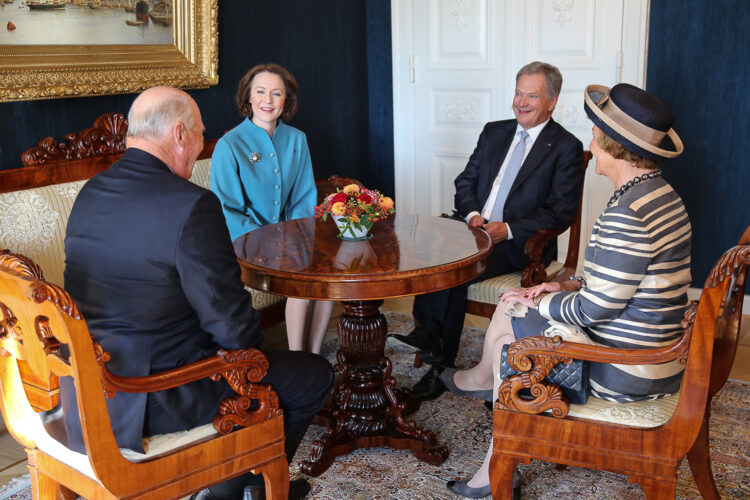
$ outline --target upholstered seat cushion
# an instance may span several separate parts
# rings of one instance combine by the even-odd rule
[[[183,446],[202,440],[218,434],[211,423],[187,431],[183,431],[144,438],[143,443],[146,454],[127,449],[120,449],[124,458],[132,462],[138,462],[154,458],[161,455],[166,454]],[[87,456],[70,449],[49,435],[39,419],[34,424],[34,435],[38,436],[36,444],[37,448],[91,478],[96,479]]]
[[[676,409],[679,401],[679,392],[659,399],[650,401],[641,401],[626,403],[611,402],[594,397],[590,397],[585,405],[570,404],[568,416],[588,419],[611,423],[644,428],[655,427],[665,424],[670,420]]]
[[[499,296],[506,291],[521,286],[521,271],[510,273],[487,279],[470,285],[468,291],[468,300],[486,303],[494,305],[498,303]],[[556,273],[563,267],[563,263],[553,260],[547,268],[548,275]]]

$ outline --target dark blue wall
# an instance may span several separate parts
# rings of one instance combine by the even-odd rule
[[[238,80],[253,65],[265,62],[278,62],[294,72],[300,86],[300,109],[291,124],[307,132],[316,178],[324,177],[334,173],[355,177],[372,187],[393,195],[392,83],[389,3],[378,0],[320,0],[313,2],[293,0],[221,0],[219,7],[219,85],[208,89],[191,91],[203,113],[207,137],[217,137],[241,120],[233,103]],[[122,95],[0,104],[0,168],[20,167],[20,154],[49,134],[59,141],[67,132],[77,132],[90,126],[100,114],[112,111],[127,113],[134,95]]]
[[[675,115],[675,129],[685,144],[685,153],[665,165],[664,174],[685,201],[693,227],[693,285],[701,287],[713,265],[723,251],[735,244],[750,221],[750,91],[750,16],[747,0],[659,0],[651,2],[647,89],[663,99]]]

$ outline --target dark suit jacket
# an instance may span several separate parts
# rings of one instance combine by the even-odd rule
[[[252,308],[250,295],[242,287],[239,269],[219,202],[213,193],[175,175],[157,158],[141,150],[127,149],[120,161],[87,182],[78,195],[69,218],[65,243],[66,256],[65,287],[79,306],[94,337],[112,357],[108,369],[123,376],[143,376],[181,366],[215,354],[218,348],[237,349],[255,346],[260,340],[257,312]],[[216,413],[220,399],[221,384],[205,379],[190,384],[150,395],[187,429],[209,420]],[[147,394],[117,393],[115,399],[106,400],[118,446],[141,450]],[[66,376],[61,383],[61,393],[70,446],[82,452],[83,447],[74,390],[70,379]]]
[[[582,158],[582,143],[551,118],[539,135],[521,167],[508,195],[503,212],[503,219],[511,228],[513,239],[500,243],[504,247],[504,253],[515,268],[520,269],[525,265],[523,250],[528,238],[542,228],[563,228],[571,222],[576,212],[580,188],[583,181]],[[486,123],[476,147],[465,169],[455,180],[455,210],[462,218],[474,211],[481,212],[489,196],[494,181],[512,142],[517,126],[516,119]],[[547,263],[556,253],[556,245],[552,244],[544,253]]]

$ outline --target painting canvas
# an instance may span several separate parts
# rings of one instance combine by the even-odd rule
[[[7,101],[136,92],[157,84],[188,88],[206,87],[217,83],[217,0],[0,0],[0,101]]]
[[[19,44],[28,45],[69,44],[80,45],[93,43],[110,44],[171,44],[173,40],[172,26],[173,22],[172,0],[149,1],[143,0],[0,0],[0,26],[5,27],[0,33],[0,43],[6,45]]]

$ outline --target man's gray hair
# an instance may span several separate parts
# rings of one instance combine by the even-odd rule
[[[547,86],[547,93],[549,98],[557,96],[560,94],[563,79],[559,70],[556,66],[546,63],[535,61],[526,65],[519,70],[516,77],[516,84],[522,75],[528,75],[541,74],[545,77]]]
[[[180,94],[176,93],[163,98],[155,105],[147,107],[137,105],[138,98],[133,103],[128,114],[128,129],[127,136],[149,139],[159,139],[164,137],[175,123],[182,121],[188,129],[192,130],[194,123],[193,110],[191,104],[191,98],[186,94]]]

